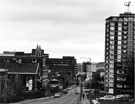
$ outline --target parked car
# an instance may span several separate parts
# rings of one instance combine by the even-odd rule
[[[120,100],[127,101],[132,99],[132,96],[128,94],[123,94],[119,95],[116,95],[116,100]]]
[[[73,88],[69,87],[68,86],[67,90],[71,90]]]
[[[115,96],[111,95],[105,95],[104,97],[100,97],[99,100],[115,100]]]
[[[60,98],[61,94],[59,93],[55,93],[54,96],[56,98]]]
[[[101,104],[96,100],[92,100],[93,104]]]
[[[123,99],[123,95],[121,94],[117,95],[115,97],[116,100],[120,100]]]

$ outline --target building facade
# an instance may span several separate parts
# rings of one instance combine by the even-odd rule
[[[19,82],[24,89],[28,91],[39,89],[44,85],[42,85],[47,79],[47,70],[48,72],[46,65],[46,60],[49,56],[48,54],[44,54],[44,52],[38,45],[36,49],[32,49],[32,51],[31,53],[17,52],[10,52],[6,51],[1,54],[0,55],[0,68],[3,69],[8,70],[7,75],[8,73],[8,79],[15,83]],[[17,84],[16,85],[17,87]]]
[[[82,72],[86,73],[85,77],[85,81],[86,80],[92,79],[93,74],[96,72],[96,67],[97,63],[95,62],[91,62],[87,61],[89,62],[83,62],[82,65]]]
[[[98,63],[97,63],[96,67],[96,71],[99,71],[100,73],[100,77],[103,77],[105,74],[105,63],[104,62],[100,62]]]
[[[134,84],[133,86],[134,80],[134,61],[135,43],[135,14],[133,14],[130,12],[126,12],[122,14],[121,14],[118,16],[110,16],[110,17],[106,19],[105,30],[105,80],[105,90],[111,93],[118,94],[122,93],[126,93],[133,94]]]
[[[49,58],[46,60],[46,64],[48,67],[50,71],[51,75],[51,77],[56,77],[60,76],[62,79],[62,83],[66,85],[66,86],[74,82],[75,77],[76,73],[75,72],[77,68],[77,66],[76,59],[74,57],[68,56],[63,56],[63,58]]]

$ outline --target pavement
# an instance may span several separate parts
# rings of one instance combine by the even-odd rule
[[[86,93],[84,91],[84,98],[81,98],[82,104],[90,104],[90,102],[88,98],[87,97]]]
[[[90,104],[88,99],[86,98],[85,98],[81,100],[82,102],[82,104]]]

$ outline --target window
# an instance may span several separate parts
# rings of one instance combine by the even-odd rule
[[[121,40],[121,36],[118,36],[118,40]]]
[[[124,25],[127,25],[129,23],[125,22],[124,23]],[[127,18],[124,18],[124,21],[127,20]]]
[[[127,48],[127,46],[125,45],[123,45],[123,48]]]
[[[114,55],[112,53],[110,56],[110,59],[114,59]]]
[[[124,21],[128,21],[128,19],[126,18],[124,18]],[[124,22],[125,25],[127,25],[127,22]]]
[[[110,44],[113,45],[114,43],[114,41],[110,41]]]
[[[114,36],[110,36],[110,40],[114,40]]]
[[[117,84],[117,88],[122,88],[122,85],[121,84]]]
[[[117,46],[117,49],[120,50],[121,50],[121,46]]]
[[[129,18],[128,17],[129,21],[133,21],[133,18]]]
[[[119,21],[118,26],[122,26],[122,22],[120,22]]]
[[[118,27],[118,31],[122,31],[122,27]]]
[[[116,29],[114,27],[110,27],[110,30],[114,31]]]
[[[115,26],[115,22],[110,22],[110,26]]]
[[[114,70],[112,69],[109,70],[110,73],[114,73]]]
[[[122,34],[122,32],[119,31],[118,34],[120,37]]]
[[[110,68],[114,68],[114,65],[112,64],[109,65]]]
[[[120,81],[121,79],[121,77],[117,77],[117,81]]]
[[[129,86],[125,85],[124,84],[124,88],[127,88]]]
[[[123,36],[123,39],[127,39],[127,36]]]
[[[110,45],[110,49],[114,49],[114,45]]]
[[[110,60],[106,59],[106,63],[110,62],[108,61]]]
[[[128,43],[126,42],[128,41],[123,41],[124,44]]]
[[[124,31],[123,34],[127,34],[127,31]]]
[[[110,50],[110,54],[114,54],[114,50]]]
[[[114,60],[112,59],[110,59],[110,63],[113,64],[114,62]]]
[[[121,45],[121,41],[118,41],[118,45]]]
[[[123,29],[126,30],[129,28],[126,26],[124,26]]]
[[[123,18],[119,18],[119,21],[123,21]]]
[[[121,54],[121,50],[117,50],[117,54]]]
[[[109,84],[109,87],[113,87],[113,83],[111,81]]]
[[[128,51],[124,50],[123,49],[123,53],[126,53]]]
[[[117,62],[121,62],[121,59],[117,59]]]
[[[111,31],[110,34],[110,35],[114,35],[115,33]]]
[[[111,20],[115,21],[119,20],[115,17]]]
[[[117,70],[117,74],[124,74],[124,71],[120,70]],[[122,79],[122,78],[121,77],[121,79]]]
[[[117,59],[120,60],[121,59],[121,55],[117,55]]]
[[[113,79],[112,80],[110,77],[109,82],[113,83],[114,82]]]

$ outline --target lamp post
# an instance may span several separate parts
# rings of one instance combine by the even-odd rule
[[[51,93],[50,92],[51,92],[50,85],[50,80],[51,74],[51,70],[48,70],[48,76],[49,82],[48,86],[50,88],[48,88],[49,90],[49,98]]]

